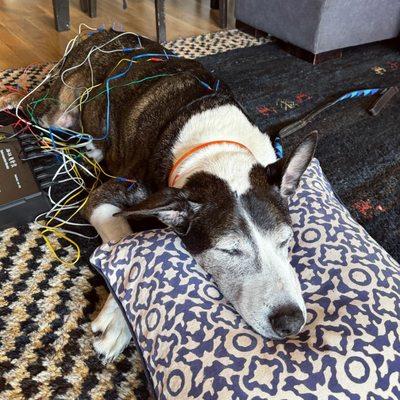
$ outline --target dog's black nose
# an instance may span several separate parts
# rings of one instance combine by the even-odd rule
[[[283,338],[293,335],[297,334],[299,332],[305,321],[301,309],[294,305],[284,305],[275,310],[273,314],[269,318],[271,325],[273,329],[276,334]]]

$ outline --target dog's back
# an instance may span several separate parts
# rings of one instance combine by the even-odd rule
[[[164,164],[169,161],[166,151],[170,150],[180,130],[194,112],[200,112],[223,102],[233,101],[227,89],[221,86],[216,90],[217,80],[196,61],[175,57],[159,45],[148,41],[143,48],[131,52],[128,57],[124,56],[116,69],[113,64],[107,77],[120,76],[109,81],[109,97],[100,94],[105,90],[104,84],[98,87],[92,97],[100,96],[93,101],[89,101],[83,109],[82,120],[85,131],[95,136],[106,137],[99,145],[104,152],[104,159],[112,174],[120,176],[129,176],[141,179],[164,178],[169,165]],[[159,187],[162,182],[151,182]],[[151,177],[146,172],[150,167]],[[125,61],[127,58],[136,62]],[[106,114],[109,106],[109,115]]]
[[[104,161],[109,172],[113,175],[145,180],[156,189],[165,185],[166,175],[172,161],[168,153],[183,126],[193,114],[223,104],[234,102],[229,90],[207,71],[199,62],[178,57],[156,42],[129,33],[121,35],[110,30],[94,34],[81,42],[70,52],[63,65],[58,77],[47,89],[47,97],[59,99],[57,103],[43,102],[35,109],[43,125],[57,125],[68,128],[81,129],[94,137],[95,154]],[[88,87],[92,88],[79,113],[79,99]],[[96,47],[101,49],[93,51]]]

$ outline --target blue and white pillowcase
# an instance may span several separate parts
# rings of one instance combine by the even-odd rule
[[[101,245],[93,254],[92,262],[104,277],[120,303],[131,326],[133,335],[141,352],[157,398],[164,399],[332,399],[400,399],[400,266],[351,217],[348,211],[335,196],[321,169],[317,160],[313,160],[303,177],[298,190],[289,203],[296,238],[292,250],[292,263],[300,277],[308,312],[307,324],[299,337],[280,341],[267,340],[251,330],[230,305],[226,303],[210,276],[202,270],[184,248],[180,240],[172,231],[165,229],[134,234],[117,243]]]

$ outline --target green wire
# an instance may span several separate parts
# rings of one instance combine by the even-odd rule
[[[159,74],[157,75],[156,75],[144,78],[139,80],[135,80],[121,85],[117,85],[110,87],[109,91],[113,90],[112,89],[141,83],[148,80],[155,79],[161,77],[173,76],[177,74]],[[85,104],[95,99],[106,92],[107,92],[107,90],[103,90],[103,91],[99,93],[93,97],[84,102],[83,104]]]
[[[52,101],[59,102],[59,100],[52,98],[47,97],[49,92],[48,89],[46,93],[46,94],[40,98],[34,101],[30,102],[27,106],[27,110],[31,119],[37,124],[37,120],[35,114],[34,116],[34,112],[38,104],[41,104],[43,101],[48,100]],[[33,104],[34,106],[32,107],[31,105]]]
[[[138,80],[131,81],[125,84],[112,86],[109,90],[111,91],[112,89],[137,84],[150,80],[162,77],[164,77],[173,76],[177,74],[160,74],[148,77]],[[44,101],[45,100],[49,100],[58,101],[57,99],[51,98],[47,98],[48,92],[47,92],[45,96],[28,104],[28,107],[31,108],[30,106],[31,104],[35,104],[34,109],[33,107],[32,113],[28,108],[28,112],[31,118],[37,125],[37,121],[34,117],[33,112],[37,104]],[[103,91],[99,93],[95,96],[85,101],[83,104],[85,104],[95,99],[105,93],[108,90],[103,90]],[[85,133],[80,132],[76,132],[71,130],[71,132],[75,133],[79,135],[85,135],[93,137],[92,136],[92,135]]]

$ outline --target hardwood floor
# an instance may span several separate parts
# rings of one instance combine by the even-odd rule
[[[91,18],[80,10],[79,0],[70,0],[71,30],[66,32],[57,32],[54,26],[52,2],[48,0],[0,0],[0,69],[26,66],[32,64],[49,62],[59,59],[62,55],[67,42],[77,33],[79,24],[83,22],[95,28],[103,23],[108,27],[117,22],[124,25],[125,30],[137,32],[152,38],[156,38],[154,0],[128,0],[128,6],[127,10],[122,10],[122,0],[97,0],[98,5],[97,18]],[[218,10],[210,10],[210,0],[166,0],[167,39],[169,40],[219,30],[218,21]],[[233,27],[233,19],[231,14],[228,26]]]

